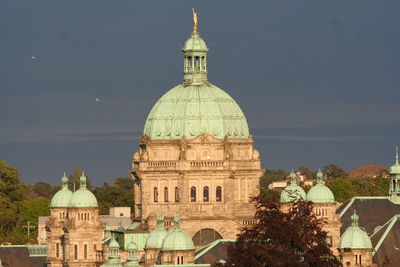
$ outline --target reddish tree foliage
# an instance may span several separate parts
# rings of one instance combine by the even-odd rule
[[[279,202],[276,199],[268,200],[261,196],[257,196],[253,201],[257,210],[255,216],[257,224],[251,227],[243,227],[236,242],[229,246],[228,251],[228,258],[226,263],[218,263],[213,266],[231,266],[240,267],[244,266],[261,267],[311,267],[342,266],[341,262],[334,256],[326,242],[327,238],[327,233],[321,229],[322,221],[317,218],[312,212],[312,204],[308,202],[302,202],[294,203],[292,209],[286,213],[281,211]]]

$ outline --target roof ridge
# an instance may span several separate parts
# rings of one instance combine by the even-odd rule
[[[383,225],[384,227],[387,223],[391,222],[390,223],[386,229],[384,233],[381,237],[373,250],[372,255],[373,257],[377,251],[382,244],[385,239],[393,226],[398,218],[400,218],[400,214],[396,214]],[[371,236],[372,238],[372,235]]]

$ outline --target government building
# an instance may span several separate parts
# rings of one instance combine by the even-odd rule
[[[69,267],[87,267],[192,266],[205,267],[216,262],[224,262],[227,258],[227,245],[235,240],[240,227],[253,225],[255,208],[250,201],[251,197],[259,194],[259,179],[263,173],[259,153],[256,149],[245,117],[239,105],[224,91],[208,81],[208,48],[198,31],[197,13],[193,11],[194,28],[183,46],[183,81],[167,92],[155,103],[148,116],[137,149],[133,154],[129,173],[134,182],[135,205],[132,219],[130,210],[123,207],[114,207],[107,216],[100,216],[97,199],[86,186],[86,177],[82,173],[79,189],[73,192],[68,188],[68,177],[62,177],[62,187],[53,197],[50,208],[51,215],[40,219],[38,240],[44,250],[34,250],[34,246],[19,249],[21,255],[19,259],[0,249],[0,266]],[[292,171],[289,183],[281,193],[280,202],[283,211],[287,211],[296,200],[312,201],[315,214],[324,221],[323,228],[328,234],[327,243],[345,266],[400,266],[400,220],[400,164],[396,153],[396,160],[390,171],[390,185],[388,197],[356,197],[343,204],[337,203],[331,190],[324,184],[323,173],[319,170],[316,182],[307,193],[297,184],[297,176]]]

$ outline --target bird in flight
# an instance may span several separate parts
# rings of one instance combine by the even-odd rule
[[[34,62],[35,60],[36,62],[37,58],[36,56],[32,56],[31,58]]]
[[[101,99],[100,101],[100,98],[95,98],[96,103],[100,103]]]

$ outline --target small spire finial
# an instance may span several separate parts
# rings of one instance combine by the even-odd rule
[[[354,210],[353,215],[351,217],[352,222],[352,226],[358,226],[358,223],[359,217],[356,213],[356,210]]]
[[[398,146],[396,146],[396,158],[395,156],[396,160],[396,162],[395,162],[397,166],[399,164],[399,160],[398,151]]]
[[[181,220],[179,215],[176,215],[174,218],[174,228],[175,230],[179,230],[181,229],[180,226]]]
[[[292,184],[296,184],[296,175],[293,169],[292,170],[290,174],[290,183]]]
[[[82,171],[82,175],[80,177],[80,189],[86,189],[87,179],[84,173],[84,171]]]
[[[65,171],[64,174],[62,178],[61,177],[62,184],[62,188],[67,189],[68,189],[68,176],[67,178]]]
[[[195,12],[194,8],[192,8],[193,18],[193,32],[197,32],[196,33],[198,32],[198,14],[199,13]]]
[[[317,173],[317,183],[322,183],[323,181],[323,173],[319,167],[319,169]]]

